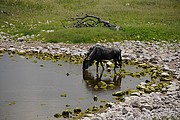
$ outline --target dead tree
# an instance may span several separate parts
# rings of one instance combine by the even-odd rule
[[[85,16],[80,16],[78,15],[74,18],[72,17],[65,20],[66,21],[68,22],[68,25],[65,25],[62,23],[65,28],[75,28],[90,27],[94,27],[101,26],[117,30],[121,29],[119,28],[121,27],[115,24],[112,24],[108,21],[103,20],[99,17],[93,15],[83,14]]]

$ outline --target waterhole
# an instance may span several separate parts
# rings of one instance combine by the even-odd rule
[[[98,76],[96,73],[95,66],[92,66],[87,70],[83,72],[82,69],[82,64],[76,64],[60,61],[56,62],[41,60],[35,58],[27,59],[23,56],[15,55],[11,55],[5,52],[4,55],[0,57],[0,118],[3,120],[20,120],[24,119],[29,120],[34,120],[32,119],[40,120],[57,119],[52,116],[56,113],[60,113],[65,110],[68,109],[72,110],[77,107],[81,108],[83,112],[88,108],[95,105],[106,104],[102,101],[110,102],[116,101],[112,95],[113,92],[122,91],[130,89],[135,89],[140,83],[150,79],[150,75],[148,73],[143,77],[138,77],[124,76],[122,79],[119,75],[115,75],[113,69],[110,69],[110,71],[99,69]],[[141,72],[143,69],[136,66],[129,65],[125,65],[122,69],[131,72]],[[97,96],[98,100],[93,101],[94,96]],[[105,87],[100,86],[105,83]],[[119,69],[115,70],[118,71]]]

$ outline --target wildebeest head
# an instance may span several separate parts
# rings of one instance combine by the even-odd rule
[[[83,62],[83,70],[85,70],[89,68],[91,65],[92,67],[92,61],[88,59],[85,59]]]

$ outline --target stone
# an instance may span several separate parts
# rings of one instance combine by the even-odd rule
[[[117,118],[115,119],[117,120],[127,120],[123,117],[119,117]]]
[[[100,117],[92,117],[91,120],[104,120]]]
[[[167,89],[166,88],[162,88],[162,92],[167,92]]]
[[[169,96],[176,95],[178,93],[175,91],[169,91],[165,94]]]
[[[134,118],[133,114],[131,114],[127,116],[127,120],[134,120]]]
[[[175,91],[179,89],[179,86],[174,86],[167,89],[169,91]]]
[[[94,114],[88,114],[85,116],[90,117],[94,117]]]
[[[154,58],[150,58],[149,62],[153,63],[154,64],[158,64],[159,59],[158,61],[157,57],[152,57]]]
[[[164,65],[162,69],[162,70],[169,71],[170,69],[168,65]]]
[[[122,113],[123,115],[127,114],[127,113],[132,111],[132,108],[128,107],[123,107],[122,109]]]
[[[180,91],[177,92],[177,97],[180,98]]]
[[[24,38],[18,38],[17,41],[19,42],[23,42],[24,40]]]
[[[103,113],[102,112],[99,116],[103,118],[106,118],[108,115],[109,114]]]
[[[171,81],[173,79],[169,77],[165,77],[160,79],[162,81]]]
[[[7,50],[10,51],[15,51],[16,49],[11,47]]]
[[[138,92],[135,92],[131,93],[131,96],[138,96],[142,95]]]
[[[80,120],[91,120],[91,119],[87,117],[84,117]]]
[[[122,96],[126,94],[122,91],[119,91],[112,94],[114,96]]]
[[[147,104],[142,104],[140,108],[143,109],[144,108],[148,110],[152,110],[153,106],[146,103]]]
[[[136,101],[134,101],[131,103],[132,107],[136,107],[139,108],[140,106],[140,101],[134,100]]]
[[[162,58],[162,61],[165,62],[170,62],[172,60],[168,58]]]
[[[1,49],[0,47],[0,53],[2,53],[6,50],[3,46]]]
[[[15,46],[12,44],[10,44],[9,47],[12,48]]]
[[[180,81],[180,74],[179,74],[177,75],[176,76],[177,80]]]
[[[168,73],[164,72],[160,74],[162,75],[160,76],[165,77],[169,77],[170,75]]]
[[[141,114],[141,110],[138,108],[133,108],[132,113],[133,111],[133,116],[136,117],[140,116]]]
[[[159,95],[155,94],[157,93],[152,92],[151,94],[150,92],[150,96],[153,100],[157,101],[161,101],[161,97],[160,99]]]
[[[114,66],[114,64],[110,61],[109,60],[106,64],[107,67],[109,67],[113,68]]]

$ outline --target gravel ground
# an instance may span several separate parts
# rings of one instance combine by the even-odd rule
[[[153,92],[149,94],[144,94],[137,96],[138,95],[127,97],[125,98],[125,102],[115,103],[111,103],[112,107],[106,109],[103,113],[89,114],[85,117],[80,120],[165,120],[169,119],[176,120],[180,120],[180,44],[178,43],[155,42],[153,43],[148,42],[132,41],[125,40],[124,42],[120,43],[121,42],[105,43],[97,43],[110,47],[119,47],[122,51],[122,58],[130,60],[137,60],[140,62],[147,62],[159,66],[163,69],[166,70],[174,75],[174,79],[171,83],[166,89],[167,93],[164,94],[156,92]],[[13,40],[11,36],[8,35],[1,32],[0,35],[0,51],[10,51],[27,52],[31,51],[33,52],[40,53],[63,54],[69,54],[72,56],[84,56],[92,45],[93,44],[80,44],[48,43],[43,43],[36,41],[26,41],[22,39]]]

